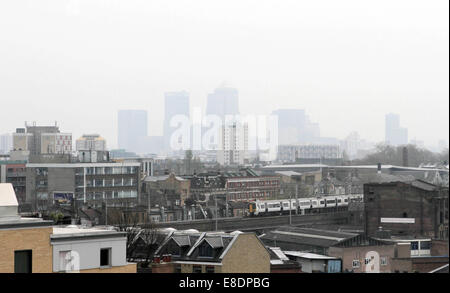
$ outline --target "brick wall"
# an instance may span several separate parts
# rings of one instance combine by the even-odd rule
[[[222,273],[270,273],[270,257],[269,253],[262,243],[257,238],[255,234],[250,233],[248,234],[240,234],[237,238],[233,245],[225,256],[222,262]]]
[[[372,246],[350,247],[346,248],[336,247],[330,247],[328,250],[328,255],[331,256],[337,257],[342,259],[342,270],[354,271],[356,273],[361,273],[366,271],[365,259],[367,252],[374,251],[378,253],[380,257],[380,264],[379,268],[381,273],[390,273],[392,270],[392,260],[395,255],[395,245],[384,245],[382,246]],[[353,268],[353,260],[359,260],[360,264],[359,268]],[[387,261],[387,265],[381,265],[381,257],[385,257]]]
[[[365,218],[366,231],[369,236],[374,235],[380,225],[387,230],[391,230],[392,234],[407,235],[417,235],[430,237],[434,237],[436,226],[436,204],[433,198],[437,193],[420,189],[404,183],[387,183],[383,184],[364,184]],[[415,218],[415,224],[403,224],[381,223],[379,219],[383,217],[386,218]]]
[[[42,228],[28,228],[22,229],[0,230],[0,273],[14,273],[14,252],[18,250],[32,250],[32,273],[52,273],[52,247],[50,243],[50,236],[53,231],[53,227],[44,227]]]

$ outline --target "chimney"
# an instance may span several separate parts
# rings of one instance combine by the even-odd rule
[[[379,174],[381,174],[381,163],[378,163],[377,172]]]
[[[404,152],[402,152],[403,158],[403,165],[404,167],[408,167],[408,151],[407,147],[403,147],[402,151]]]

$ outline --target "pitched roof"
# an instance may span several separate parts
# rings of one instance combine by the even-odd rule
[[[190,246],[191,244],[191,240],[189,235],[176,235],[171,238],[181,247],[184,246]]]
[[[341,241],[359,234],[354,233],[342,232],[308,228],[288,227],[280,227],[277,229],[269,232],[260,238],[265,242],[275,242],[284,249],[293,249],[298,246],[304,245],[327,248]]]
[[[224,247],[223,237],[219,236],[220,237],[209,237],[205,238],[205,241],[213,248],[220,248]]]
[[[363,234],[362,234],[343,240],[333,245],[335,247],[342,247],[346,248],[351,247],[374,246],[378,246],[391,245],[393,244],[385,241],[382,241],[371,237],[369,237]]]

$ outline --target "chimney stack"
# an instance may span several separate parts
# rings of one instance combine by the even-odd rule
[[[404,167],[408,167],[408,151],[407,147],[403,147],[403,165]]]

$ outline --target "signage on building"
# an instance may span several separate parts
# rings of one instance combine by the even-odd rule
[[[72,203],[73,199],[73,192],[54,192],[53,196],[54,200],[55,203],[59,203],[61,205],[69,205]]]
[[[414,224],[415,222],[415,218],[381,218],[380,221],[382,223],[392,223],[409,224]]]

